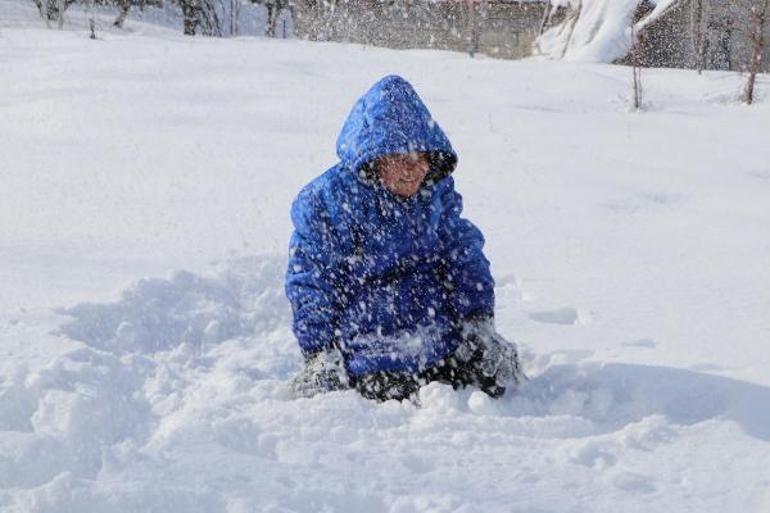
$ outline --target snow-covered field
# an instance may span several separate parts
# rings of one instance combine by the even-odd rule
[[[25,3],[0,0],[0,15],[32,19],[23,29],[0,22],[0,511],[9,513],[494,512],[770,512],[770,79],[761,77],[759,103],[750,108],[736,102],[745,78],[734,74],[645,70],[646,111],[629,113],[630,69],[543,61],[506,62],[441,52],[382,50],[357,46],[246,38],[225,40],[185,39],[173,31],[128,22],[129,32],[106,32],[91,42],[83,30],[45,31]],[[502,401],[433,384],[421,390],[421,405],[367,402],[351,392],[290,401],[285,382],[301,366],[281,285],[289,237],[289,203],[302,185],[335,162],[334,140],[352,102],[374,81],[386,73],[401,73],[417,87],[461,154],[456,180],[469,216],[483,229],[497,284],[498,329],[524,347],[530,383]]]

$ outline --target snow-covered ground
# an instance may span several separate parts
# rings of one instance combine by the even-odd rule
[[[393,51],[346,45],[246,38],[224,40],[190,39],[128,21],[128,31],[108,31],[92,42],[83,29],[58,31],[35,28],[34,11],[17,2],[0,0],[0,16],[31,17],[25,28],[0,25],[0,511],[11,513],[290,512],[767,512],[770,501],[770,79],[761,77],[759,103],[750,108],[736,102],[745,78],[735,74],[645,70],[646,110],[629,113],[630,69],[532,60],[509,62],[429,51]],[[285,380],[301,366],[281,285],[290,228],[288,208],[299,187],[335,162],[334,140],[351,104],[373,81],[390,72],[411,79],[461,154],[456,179],[470,217],[484,230],[497,284],[498,329],[522,344],[531,381],[516,394],[495,402],[478,393],[431,385],[421,390],[421,405],[367,402],[351,392],[290,401]]]

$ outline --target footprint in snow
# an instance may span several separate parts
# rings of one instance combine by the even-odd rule
[[[770,170],[752,170],[754,171],[749,171],[748,174],[752,177],[757,179],[762,180],[770,181]]]
[[[618,488],[627,492],[638,494],[648,494],[653,493],[657,490],[654,484],[654,480],[652,477],[630,472],[624,472],[613,478],[613,484]]]
[[[622,344],[628,347],[639,347],[653,349],[657,347],[657,343],[653,339],[649,338],[644,338],[629,342]]]
[[[528,314],[529,318],[538,322],[549,324],[566,325],[572,325],[585,324],[591,321],[590,315],[571,307],[566,307],[560,309],[547,311],[533,312]]]

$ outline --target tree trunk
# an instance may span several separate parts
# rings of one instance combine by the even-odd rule
[[[238,36],[239,32],[240,5],[240,0],[231,0],[230,23],[230,36]]]
[[[701,75],[705,65],[705,46],[706,42],[704,22],[704,0],[693,0],[691,7],[692,39],[694,52],[695,68]]]
[[[185,2],[181,4],[183,14],[183,31],[184,35],[195,36],[199,22],[197,10],[192,4]]]
[[[51,28],[50,21],[47,15],[46,9],[42,1],[43,0],[34,0],[34,2],[38,10],[41,17],[44,21],[46,23],[46,27],[50,29]]]
[[[119,28],[123,28],[123,25],[128,16],[130,9],[130,4],[127,2],[121,5],[121,9],[118,16],[112,25]]]
[[[206,23],[206,35],[210,36],[221,37],[223,36],[222,27],[222,23],[221,23],[214,3],[210,1],[206,1],[203,5],[201,11],[205,17]]]
[[[277,21],[277,7],[272,4],[266,4],[267,12],[267,18],[266,35],[269,37],[275,37],[275,32]]]
[[[765,28],[767,24],[768,12],[768,7],[770,4],[770,0],[762,0],[756,5],[752,6],[751,10],[752,22],[750,37],[752,44],[752,53],[749,72],[749,76],[745,93],[745,102],[750,105],[754,102],[754,96],[756,77],[761,68],[764,50],[766,42],[764,36]]]
[[[60,29],[63,24],[63,13],[69,5],[65,0],[35,0],[35,4],[37,5],[39,11],[49,27],[51,22],[57,22]]]
[[[479,42],[479,22],[477,14],[477,4],[471,0],[467,1],[468,15],[468,50],[470,57],[474,57],[478,50]]]
[[[64,21],[64,13],[68,5],[65,0],[56,0],[57,12],[58,17],[57,18],[57,25],[59,30],[63,29]]]

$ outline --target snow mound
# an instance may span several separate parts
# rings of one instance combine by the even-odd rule
[[[0,384],[0,509],[12,512],[149,512],[342,511],[438,511],[498,511],[497,506],[515,501],[525,510],[567,511],[572,504],[548,504],[548,489],[568,478],[595,493],[615,493],[625,509],[635,511],[633,497],[652,496],[674,474],[649,472],[644,461],[689,450],[694,428],[707,438],[734,428],[763,443],[770,441],[770,388],[680,369],[627,364],[601,364],[586,360],[590,353],[540,355],[529,360],[532,377],[517,393],[498,401],[471,389],[457,391],[434,382],[420,390],[420,404],[368,402],[351,391],[291,401],[285,380],[299,368],[301,359],[290,331],[290,314],[281,290],[283,258],[267,256],[226,261],[211,275],[177,272],[167,279],[143,279],[126,290],[117,303],[81,304],[63,311],[70,319],[60,327],[58,336],[82,342],[40,368],[20,368]],[[500,474],[507,476],[504,482],[489,489]],[[16,323],[22,336],[24,322]]]
[[[144,353],[170,349],[183,344],[199,347],[205,343],[217,343],[224,340],[264,333],[289,324],[290,311],[284,301],[282,279],[285,264],[281,259],[255,258],[230,262],[221,274],[213,277],[199,276],[186,271],[178,271],[168,279],[153,278],[141,280],[123,293],[120,302],[105,304],[81,304],[60,312],[75,319],[63,327],[63,332],[71,338],[82,341],[93,347],[114,352],[137,352]]]

